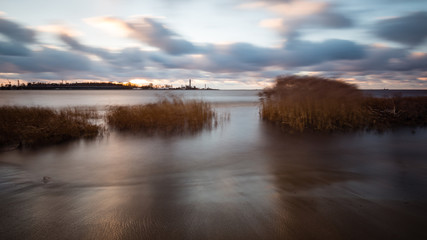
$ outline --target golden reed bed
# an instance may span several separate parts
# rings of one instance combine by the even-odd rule
[[[320,77],[304,76],[282,76],[277,78],[275,86],[262,92],[262,96],[260,113],[263,120],[273,123],[288,132],[333,132],[340,131],[373,130],[382,131],[404,126],[415,127],[427,126],[427,97],[406,97],[396,96],[389,98],[376,98],[365,96],[353,85],[338,81]]]

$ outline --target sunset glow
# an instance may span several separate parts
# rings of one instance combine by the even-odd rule
[[[131,83],[138,86],[142,86],[149,85],[150,83],[150,82],[144,79],[133,79],[129,81]]]

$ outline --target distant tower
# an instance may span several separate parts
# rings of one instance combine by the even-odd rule
[[[17,82],[18,82],[17,86],[19,87],[20,86],[20,82],[18,78]]]
[[[191,89],[191,79],[189,79],[189,86]]]

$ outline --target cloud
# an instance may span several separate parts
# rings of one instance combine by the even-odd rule
[[[84,53],[96,55],[116,68],[126,68],[133,67],[144,68],[143,63],[146,57],[144,52],[143,52],[138,48],[124,48],[117,52],[111,52],[106,49],[88,46],[81,43],[75,38],[66,34],[59,34],[59,38],[65,43],[73,50],[75,50]]]
[[[324,10],[310,17],[308,17],[304,24],[308,26],[316,26],[320,27],[337,29],[342,28],[348,28],[353,26],[354,24],[352,20],[342,14],[338,13],[334,11],[330,8],[325,8]]]
[[[34,51],[30,54],[26,56],[19,57],[11,56],[0,56],[0,72],[14,72],[18,73],[33,72],[52,72],[75,71],[83,71],[90,70],[91,63],[89,59],[81,55],[72,53],[65,51],[61,51],[53,49],[48,48],[44,48],[39,51]]]
[[[144,62],[147,54],[139,49],[140,48],[133,47],[131,48],[125,48],[121,50],[117,55],[116,53],[116,59],[122,64],[126,66],[128,66],[143,67],[140,65],[139,64]]]
[[[151,18],[142,18],[139,23],[129,24],[134,31],[133,35],[136,38],[151,45],[159,48],[170,54],[176,55],[192,53],[196,52],[196,47],[190,42],[186,40],[182,39],[174,32],[168,29],[162,24],[156,20]]]
[[[199,69],[202,64],[200,60],[196,65],[196,62],[189,56],[179,56],[171,55],[161,52],[153,52],[149,55],[149,59],[156,64],[161,66],[162,67],[170,69]]]
[[[286,16],[283,14],[290,9],[278,9],[274,19],[261,22],[262,26],[271,27],[282,33],[286,40],[282,47],[263,47],[243,42],[224,44],[196,44],[185,39],[178,33],[167,27],[161,19],[152,17],[141,17],[124,20],[113,17],[92,18],[85,20],[93,25],[104,27],[114,34],[139,41],[142,47],[131,47],[114,50],[84,43],[83,38],[79,40],[77,32],[69,28],[53,27],[37,28],[39,32],[47,31],[56,33],[63,45],[50,48],[35,40],[36,31],[7,20],[0,21],[0,26],[8,25],[7,31],[0,27],[1,32],[5,37],[0,40],[0,72],[16,73],[15,77],[31,81],[32,76],[38,80],[79,79],[126,81],[133,78],[156,79],[172,79],[177,83],[189,78],[210,81],[220,84],[237,83],[248,86],[262,86],[271,82],[275,75],[318,71],[327,76],[345,76],[359,82],[374,82],[380,85],[385,83],[369,78],[376,76],[386,79],[392,79],[394,74],[411,77],[411,82],[419,84],[427,79],[427,73],[421,74],[427,64],[427,52],[413,52],[407,48],[393,48],[364,45],[353,41],[338,39],[329,39],[322,41],[313,41],[303,40],[303,30],[322,28],[347,28],[353,26],[353,21],[338,12],[333,4],[317,4],[308,9],[297,10],[313,1],[301,0],[298,4],[293,1],[285,1],[295,12]],[[271,0],[259,3],[265,8],[279,4],[284,2]],[[12,27],[33,36],[25,38],[25,34],[10,34]],[[405,17],[383,20],[378,23],[404,19],[406,23]],[[145,44],[157,49],[142,50]]]
[[[354,24],[352,20],[346,16],[336,11],[335,5],[326,2],[303,0],[291,0],[287,1],[271,0],[266,0],[258,2],[253,2],[240,5],[240,8],[255,9],[264,8],[279,16],[274,18],[261,20],[259,25],[264,27],[275,28],[280,34],[288,39],[294,39],[299,37],[301,29],[314,28],[328,28],[335,29],[352,27]]]
[[[250,44],[241,42],[239,43],[228,44],[218,45],[212,45],[208,51],[205,55],[206,61],[205,70],[213,72],[232,72],[251,71],[255,71],[259,70],[264,67],[274,63],[276,58],[277,52],[270,48],[260,47]]]
[[[44,32],[56,34],[60,33],[61,34],[65,34],[71,36],[79,36],[83,35],[82,33],[76,30],[71,28],[64,24],[53,24],[49,25],[37,26],[35,29],[40,32]]]
[[[365,56],[365,47],[354,42],[346,40],[334,39],[330,39],[322,42],[315,42],[296,40],[291,41],[287,43],[286,48],[285,46],[286,51],[284,55],[284,64],[291,66],[308,66],[317,64],[321,63],[325,61],[344,60],[351,60],[360,59]]]
[[[222,73],[233,73],[251,71],[262,71],[267,68],[273,67],[290,68],[309,66],[313,66],[328,61],[355,60],[361,59],[366,55],[365,46],[357,44],[351,41],[336,39],[330,39],[322,42],[316,42],[295,40],[287,43],[286,48],[273,48],[261,47],[246,43],[239,43],[216,45],[212,45],[207,48],[203,54],[193,57],[193,55],[184,56],[173,56],[161,53],[151,54],[151,60],[156,62],[167,68],[197,69],[209,72]]]
[[[111,26],[115,26],[115,31],[137,40],[141,42],[164,51],[169,54],[176,55],[196,53],[200,50],[192,43],[184,39],[179,35],[166,27],[161,22],[154,18],[146,17],[142,17],[132,21],[125,21],[121,19],[113,17],[100,17],[98,18],[92,18],[91,22],[100,25],[107,24]]]
[[[158,48],[163,51],[146,53],[147,59],[158,66],[171,69],[196,69],[211,72],[229,72],[258,71],[271,66],[290,66],[295,67],[315,65],[327,61],[361,59],[364,55],[364,47],[348,40],[330,39],[320,43],[289,39],[285,49],[262,47],[243,42],[228,44],[205,44],[201,46],[196,46],[190,42],[179,38],[178,34],[164,25],[156,19],[147,17],[126,21],[111,17],[103,17],[101,18],[92,18],[91,22],[107,23],[120,28],[119,32],[126,32],[128,36]],[[304,17],[304,21],[318,22],[320,26],[339,27],[346,27],[351,23],[342,20],[339,15],[329,14],[329,5],[322,5],[317,15]],[[69,36],[65,35],[60,38],[74,49],[85,52],[95,54],[104,58],[105,53],[99,49],[85,46]],[[316,21],[311,18],[316,17]]]
[[[0,18],[0,33],[4,35],[10,39],[11,40],[24,43],[33,43],[37,40],[35,38],[36,32],[30,29],[26,28],[19,24],[1,17]]]
[[[427,65],[427,54],[421,54],[417,56],[413,54],[409,51],[405,49],[393,48],[376,48],[371,50],[370,56],[362,62],[360,68],[365,71],[372,70],[381,70],[402,71],[425,70]]]
[[[423,43],[427,38],[427,28],[425,24],[427,21],[427,12],[416,12],[405,16],[382,20],[376,23],[373,30],[376,35],[384,39],[408,45],[415,46]]]
[[[27,56],[30,54],[30,50],[22,44],[18,42],[10,42],[0,41],[0,55],[19,56]]]
[[[406,72],[413,71],[423,71],[427,65],[427,53],[412,53],[407,49],[397,48],[365,46],[365,55],[363,58],[351,60],[343,60],[332,62],[328,62],[311,67],[311,69],[319,71],[336,71],[367,73],[367,74],[372,71]]]
[[[270,19],[266,19],[262,20],[259,22],[259,26],[267,28],[279,29],[283,28],[283,19],[281,18],[274,18]]]
[[[235,43],[231,44],[227,44],[207,45],[202,54],[196,54],[180,56],[169,55],[162,53],[152,53],[150,59],[156,62],[167,68],[176,68],[200,70],[209,72],[222,73],[250,71],[255,71],[260,70],[264,67],[277,63],[277,57],[281,49],[265,48],[246,43]]]
[[[269,1],[269,3],[266,3],[269,10],[278,13],[283,16],[292,17],[298,17],[309,16],[313,14],[316,14],[323,11],[326,8],[327,4],[323,2],[319,2],[300,0],[302,1],[289,1],[285,2],[273,1]]]
[[[258,69],[267,63],[262,63],[261,59],[258,60],[251,56],[256,53],[251,50],[256,50],[257,47],[250,45],[250,51],[240,55],[233,54],[233,51],[240,51],[236,46],[241,44],[231,44],[229,45],[211,45],[205,49],[203,54],[172,55],[160,51],[154,52],[150,52],[149,59],[152,63],[156,64],[155,67],[161,67],[169,69],[179,69],[200,70],[210,72],[235,72]]]
[[[268,66],[277,59],[277,51],[273,48],[258,47],[254,45],[246,43],[236,43],[228,46],[226,50],[229,55],[234,56],[236,61],[259,66]]]
[[[263,1],[257,1],[247,2],[238,6],[239,8],[244,9],[254,9],[265,8],[273,12],[282,16],[295,17],[307,16],[322,11],[326,4],[327,3],[302,0],[290,0],[286,1],[274,0],[265,0]]]
[[[53,72],[76,71],[85,71],[90,69],[91,63],[87,57],[77,54],[65,51],[61,51],[56,49],[44,47],[38,45],[39,50],[35,51],[25,45],[32,44],[36,46],[37,42],[35,38],[37,32],[7,19],[0,17],[0,33],[7,37],[7,41],[0,41],[0,72],[13,73],[26,73],[31,72],[35,73],[42,72]]]
[[[104,59],[108,59],[112,57],[110,53],[106,50],[101,48],[91,47],[82,44],[75,38],[67,34],[59,34],[59,38],[65,43],[69,46],[71,47],[71,49],[79,51],[96,55]]]
[[[100,29],[109,33],[114,36],[125,37],[129,37],[133,32],[133,31],[128,25],[128,23],[121,19],[113,17],[109,17],[108,16],[104,17],[95,17],[84,19],[85,22],[94,27],[96,27]]]

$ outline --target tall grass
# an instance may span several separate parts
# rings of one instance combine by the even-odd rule
[[[184,101],[178,98],[161,99],[159,102],[145,105],[127,106],[114,106],[110,108],[106,116],[108,124],[114,128],[123,131],[142,132],[152,134],[165,134],[188,133],[194,133],[205,128],[210,128],[217,124],[218,122],[216,114],[209,103],[201,101]]]
[[[263,119],[277,124],[290,132],[317,131],[334,131],[338,130],[343,131],[360,127],[364,123],[363,110],[361,103],[363,95],[355,86],[341,82],[318,77],[300,76],[286,76],[276,78],[276,85],[270,89],[266,89],[263,93],[264,98],[262,102],[261,115]]]
[[[304,76],[281,76],[276,79],[276,83],[274,87],[263,91],[262,96],[261,116],[263,120],[277,124],[289,132],[328,132],[341,131],[370,130],[372,129],[381,131],[402,126],[425,126],[427,123],[427,97],[407,98],[396,96],[392,98],[378,98],[366,97],[354,86],[340,81],[328,79],[320,77]]]
[[[89,138],[97,136],[101,129],[100,126],[90,123],[90,119],[96,116],[96,112],[90,110],[86,110],[74,108],[70,108],[59,110],[55,110],[47,108],[36,107],[0,106],[0,146],[16,145],[26,147],[32,147],[49,144],[54,144],[80,138]]]

